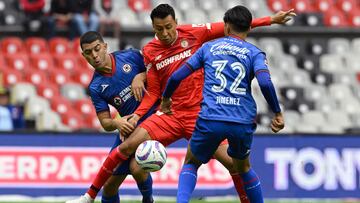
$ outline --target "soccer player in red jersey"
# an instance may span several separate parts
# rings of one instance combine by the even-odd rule
[[[164,89],[167,81],[171,74],[179,68],[204,42],[224,36],[224,23],[213,23],[177,26],[174,10],[169,4],[161,4],[152,10],[151,17],[155,34],[155,38],[143,48],[144,61],[148,70],[147,77],[147,94],[145,94],[142,102],[135,112],[130,122],[136,123],[152,106],[157,101],[161,98],[161,93]],[[150,140],[155,140],[159,141],[166,146],[182,138],[189,139],[193,132],[200,108],[200,104],[202,100],[203,68],[201,69],[183,81],[172,97],[172,110],[173,114],[169,115],[159,111],[148,118],[136,128],[134,132],[121,144],[111,152],[103,164],[91,186],[85,195],[94,199],[114,169],[126,161],[129,157],[143,141]],[[234,172],[231,158],[227,154],[228,145],[224,142],[215,153],[214,157],[224,165],[229,171],[232,176],[235,186],[241,198],[245,197],[244,202],[248,202],[243,187],[241,178],[239,174],[231,174]],[[259,18],[252,21],[252,27],[271,25],[275,23],[282,24],[291,19],[295,14],[292,9],[285,12],[281,11],[270,17]],[[72,203],[86,203],[92,201],[72,201]],[[140,98],[141,92],[138,92],[136,98]]]

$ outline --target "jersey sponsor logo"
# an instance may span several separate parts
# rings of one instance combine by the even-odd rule
[[[191,56],[191,49],[187,50],[186,50],[178,54],[172,56],[163,60],[158,63],[156,63],[156,69],[159,70],[165,67],[166,66],[178,61],[182,60]]]
[[[108,84],[103,84],[101,85],[102,89],[101,93],[105,91],[104,90],[110,85]]]
[[[117,106],[120,106],[122,102],[121,98],[119,97],[121,96],[116,96],[115,98],[114,96],[113,102],[114,100],[114,104]]]
[[[181,47],[185,48],[189,46],[189,45],[188,41],[184,39],[185,40],[182,40],[180,44],[181,44]]]
[[[128,64],[124,64],[122,68],[125,73],[129,73],[132,69],[132,67]]]
[[[238,57],[239,58],[245,59],[247,58],[247,54],[251,51],[250,50],[244,47],[240,47],[236,45],[226,42],[222,41],[211,46],[210,51],[213,55],[233,55]]]

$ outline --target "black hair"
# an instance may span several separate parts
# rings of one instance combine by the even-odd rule
[[[95,31],[89,31],[85,33],[80,37],[80,43],[81,49],[83,44],[88,44],[94,42],[94,41],[99,40],[100,42],[104,42],[103,38],[100,33],[99,33]]]
[[[236,32],[244,32],[248,30],[250,28],[252,20],[252,15],[251,13],[246,7],[238,5],[226,11],[226,12],[223,19],[225,23],[226,23],[230,24],[231,28],[232,29]]]
[[[152,21],[154,21],[154,18],[158,18],[163,19],[170,15],[172,16],[175,21],[175,12],[173,8],[173,7],[168,4],[159,4],[158,6],[153,9],[150,15]]]

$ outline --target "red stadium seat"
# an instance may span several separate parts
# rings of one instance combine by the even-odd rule
[[[350,11],[354,10],[358,9],[356,0],[337,0],[336,3],[337,6],[341,11],[346,12],[352,12]]]
[[[321,12],[325,12],[332,8],[334,3],[333,0],[316,0],[314,1],[315,7],[316,10]]]
[[[295,9],[295,11],[300,13],[307,12],[313,12],[315,10],[312,4],[311,0],[292,0],[290,6],[291,7]]]
[[[329,10],[327,10],[324,14],[324,23],[326,26],[335,27],[344,27],[348,26],[347,18],[345,16],[343,12],[338,10],[339,9],[333,8]]]
[[[275,12],[277,11],[284,10],[288,10],[290,8],[287,0],[267,0],[268,6],[271,10]]]
[[[43,71],[35,69],[29,69],[25,71],[24,77],[25,81],[33,84],[37,86],[41,84],[46,84],[48,83],[48,79],[47,74]]]
[[[1,71],[3,75],[3,81],[5,86],[10,86],[23,81],[23,76],[22,72],[15,70],[4,67]]]
[[[29,54],[33,54],[46,53],[48,50],[47,42],[44,38],[36,37],[30,37],[26,39],[25,42],[26,49]]]
[[[1,41],[1,45],[2,53],[6,55],[7,54],[21,53],[25,51],[24,46],[24,44],[21,38],[15,37],[6,37]]]
[[[355,9],[351,10],[348,14],[348,18],[349,24],[353,27],[360,27],[360,9]]]
[[[63,55],[58,55],[54,56],[55,61],[58,68],[66,70],[72,72],[70,73],[74,73],[77,72],[79,68],[78,65],[77,57],[72,54],[61,54]]]
[[[55,84],[51,83],[42,83],[37,86],[37,91],[38,95],[39,95],[45,98],[50,100],[58,98],[60,95],[59,87]]]
[[[147,11],[151,9],[151,4],[149,0],[128,0],[128,4],[129,8],[130,8],[134,11],[136,12]]]
[[[82,114],[85,115],[96,114],[95,108],[94,107],[90,99],[86,98],[87,99],[82,99],[74,101],[74,108]]]
[[[47,71],[54,68],[53,58],[50,54],[44,53],[40,53],[42,54],[34,54],[30,56],[30,60],[33,67],[39,70]]]
[[[72,51],[71,47],[71,43],[67,38],[59,37],[55,37],[49,40],[49,45],[50,51],[53,55],[62,54],[70,53]]]
[[[83,128],[85,128],[84,121],[82,115],[77,112],[78,111],[72,110],[68,112],[62,115],[61,114],[62,122],[73,130],[79,130]]]
[[[61,96],[59,96],[51,99],[51,108],[55,111],[59,113],[61,115],[66,114],[68,112],[73,111],[72,103],[68,100],[65,98]]]
[[[71,77],[71,75],[67,70],[55,68],[53,69],[51,69],[48,74],[49,74],[49,79],[55,84],[59,85],[63,85],[67,83],[72,82]]]
[[[80,84],[84,87],[85,87],[86,89],[90,82],[91,82],[94,71],[92,71],[86,68],[82,69],[84,70],[79,71],[75,74],[73,74],[73,78],[72,76],[73,81]]]
[[[72,49],[75,54],[82,55],[82,51],[80,45],[80,40],[79,38],[75,38],[72,42]]]
[[[4,68],[6,64],[5,62],[5,59],[1,54],[0,57],[0,68],[1,70],[3,66]]]
[[[24,70],[31,69],[31,68],[28,56],[26,53],[17,53],[15,54],[10,54],[6,55],[6,57],[7,63],[9,67],[15,70],[23,71]]]
[[[98,130],[102,128],[100,121],[99,122],[98,118],[96,114],[90,114],[92,115],[88,115],[84,117],[84,122],[87,128],[96,129]]]

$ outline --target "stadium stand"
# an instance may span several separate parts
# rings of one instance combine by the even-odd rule
[[[247,5],[256,17],[267,15],[294,7],[299,14],[295,21],[284,27],[275,27],[286,34],[278,35],[269,28],[255,30],[248,40],[266,52],[271,69],[272,79],[277,89],[281,104],[285,111],[286,133],[343,133],[360,125],[360,101],[359,85],[360,79],[360,38],[352,36],[332,35],[332,31],[345,29],[356,32],[360,25],[360,6],[358,1],[354,0],[191,0],[174,1],[170,0],[131,1],[122,0],[117,2],[117,17],[121,27],[121,39],[105,37],[111,51],[117,51],[119,42],[134,37],[132,47],[140,48],[153,38],[149,13],[150,9],[160,3],[168,3],[174,6],[179,23],[202,23],[212,21],[221,21],[226,9],[239,4]],[[82,59],[78,38],[72,40],[60,34],[48,40],[43,37],[19,36],[18,31],[21,24],[23,15],[13,0],[0,0],[0,26],[6,34],[0,35],[0,70],[3,76],[3,82],[6,87],[11,89],[10,100],[12,104],[25,105],[25,118],[35,120],[37,131],[71,131],[85,129],[99,130],[100,126],[91,103],[86,93],[86,88],[92,76],[92,68]],[[258,133],[269,133],[268,125],[272,116],[254,80],[253,88],[254,96],[258,106],[259,118]],[[321,33],[310,37],[303,37],[305,32]],[[95,2],[100,5],[100,0]]]

